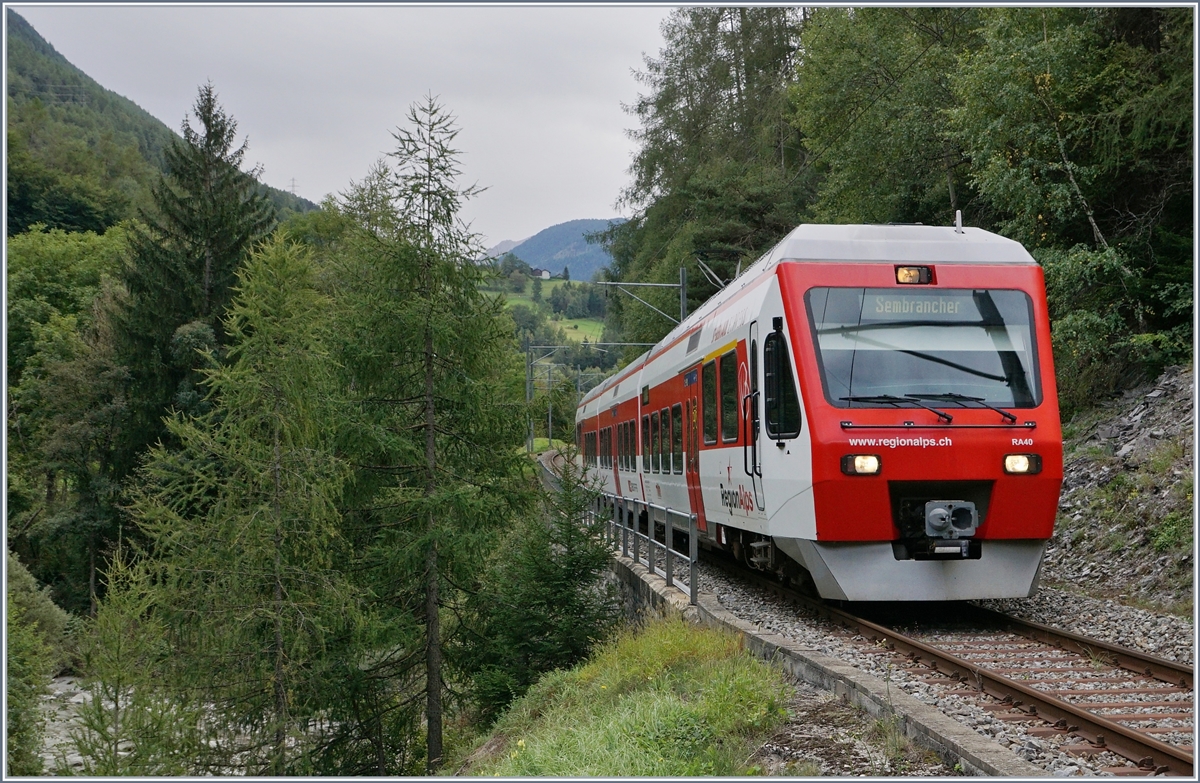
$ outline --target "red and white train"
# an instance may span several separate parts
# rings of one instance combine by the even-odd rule
[[[582,398],[576,416],[579,458],[607,492],[696,513],[701,545],[725,549],[760,568],[812,581],[821,597],[843,600],[956,600],[1028,596],[1037,586],[1045,543],[1052,533],[1062,479],[1062,442],[1042,269],[1019,243],[973,227],[801,225],[633,363]]]

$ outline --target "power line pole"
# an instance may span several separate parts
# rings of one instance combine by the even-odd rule
[[[591,285],[608,286],[614,287],[676,324],[680,323],[687,318],[687,280],[686,267],[680,266],[680,283],[637,283],[613,281],[596,281]],[[680,296],[680,316],[678,320],[626,289],[634,287],[651,288],[678,288]]]

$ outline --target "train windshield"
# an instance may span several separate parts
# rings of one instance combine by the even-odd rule
[[[1038,377],[1031,300],[1024,292],[1012,290],[909,290],[862,288],[812,288],[805,296],[827,399],[837,407],[879,407],[938,397],[944,400],[970,397],[985,405],[1028,409],[1040,403],[1040,381]]]

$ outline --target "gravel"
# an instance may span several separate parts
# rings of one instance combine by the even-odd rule
[[[1091,758],[1071,756],[1058,748],[1064,744],[1078,744],[1080,740],[1064,735],[1050,738],[1031,736],[1022,724],[1000,720],[968,698],[952,694],[953,687],[924,682],[920,677],[896,666],[890,656],[871,654],[863,637],[853,637],[804,609],[787,603],[758,588],[742,584],[715,568],[701,563],[699,571],[699,589],[716,595],[723,607],[762,630],[789,638],[800,646],[850,663],[942,712],[1013,751],[1015,755],[1060,777],[1109,775],[1102,768],[1129,764],[1125,759],[1107,752]],[[1178,660],[1192,661],[1193,632],[1190,624],[1177,618],[1125,607],[1113,602],[1079,597],[1056,590],[1044,590],[1032,599],[982,602],[1000,610],[1017,612],[1031,620],[1101,638]]]

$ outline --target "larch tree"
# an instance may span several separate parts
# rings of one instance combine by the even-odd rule
[[[218,747],[248,754],[247,773],[276,775],[311,771],[312,724],[338,702],[341,682],[367,655],[354,644],[361,627],[356,593],[343,571],[352,557],[341,528],[340,497],[350,469],[336,454],[336,437],[341,419],[337,378],[326,347],[331,301],[315,290],[315,273],[307,253],[279,238],[253,254],[239,274],[236,296],[221,326],[228,339],[227,358],[202,372],[212,408],[196,417],[177,413],[167,424],[177,448],[155,447],[139,475],[130,510],[147,542],[143,564],[156,587],[154,610],[173,652],[169,674],[173,687],[196,695],[226,720],[232,730],[218,737]]]
[[[508,523],[526,496],[522,474],[523,401],[511,327],[500,302],[481,293],[483,248],[459,216],[463,202],[477,190],[459,186],[458,152],[452,145],[458,132],[452,116],[431,96],[410,108],[407,126],[394,131],[396,150],[361,183],[342,197],[342,207],[360,222],[359,234],[336,276],[346,321],[339,329],[345,348],[341,358],[361,413],[353,445],[358,499],[350,527],[358,532],[377,605],[391,611],[401,651],[380,663],[379,670],[400,678],[419,665],[423,670],[426,772],[436,771],[443,761],[444,607],[477,579],[480,566],[499,529]]]

